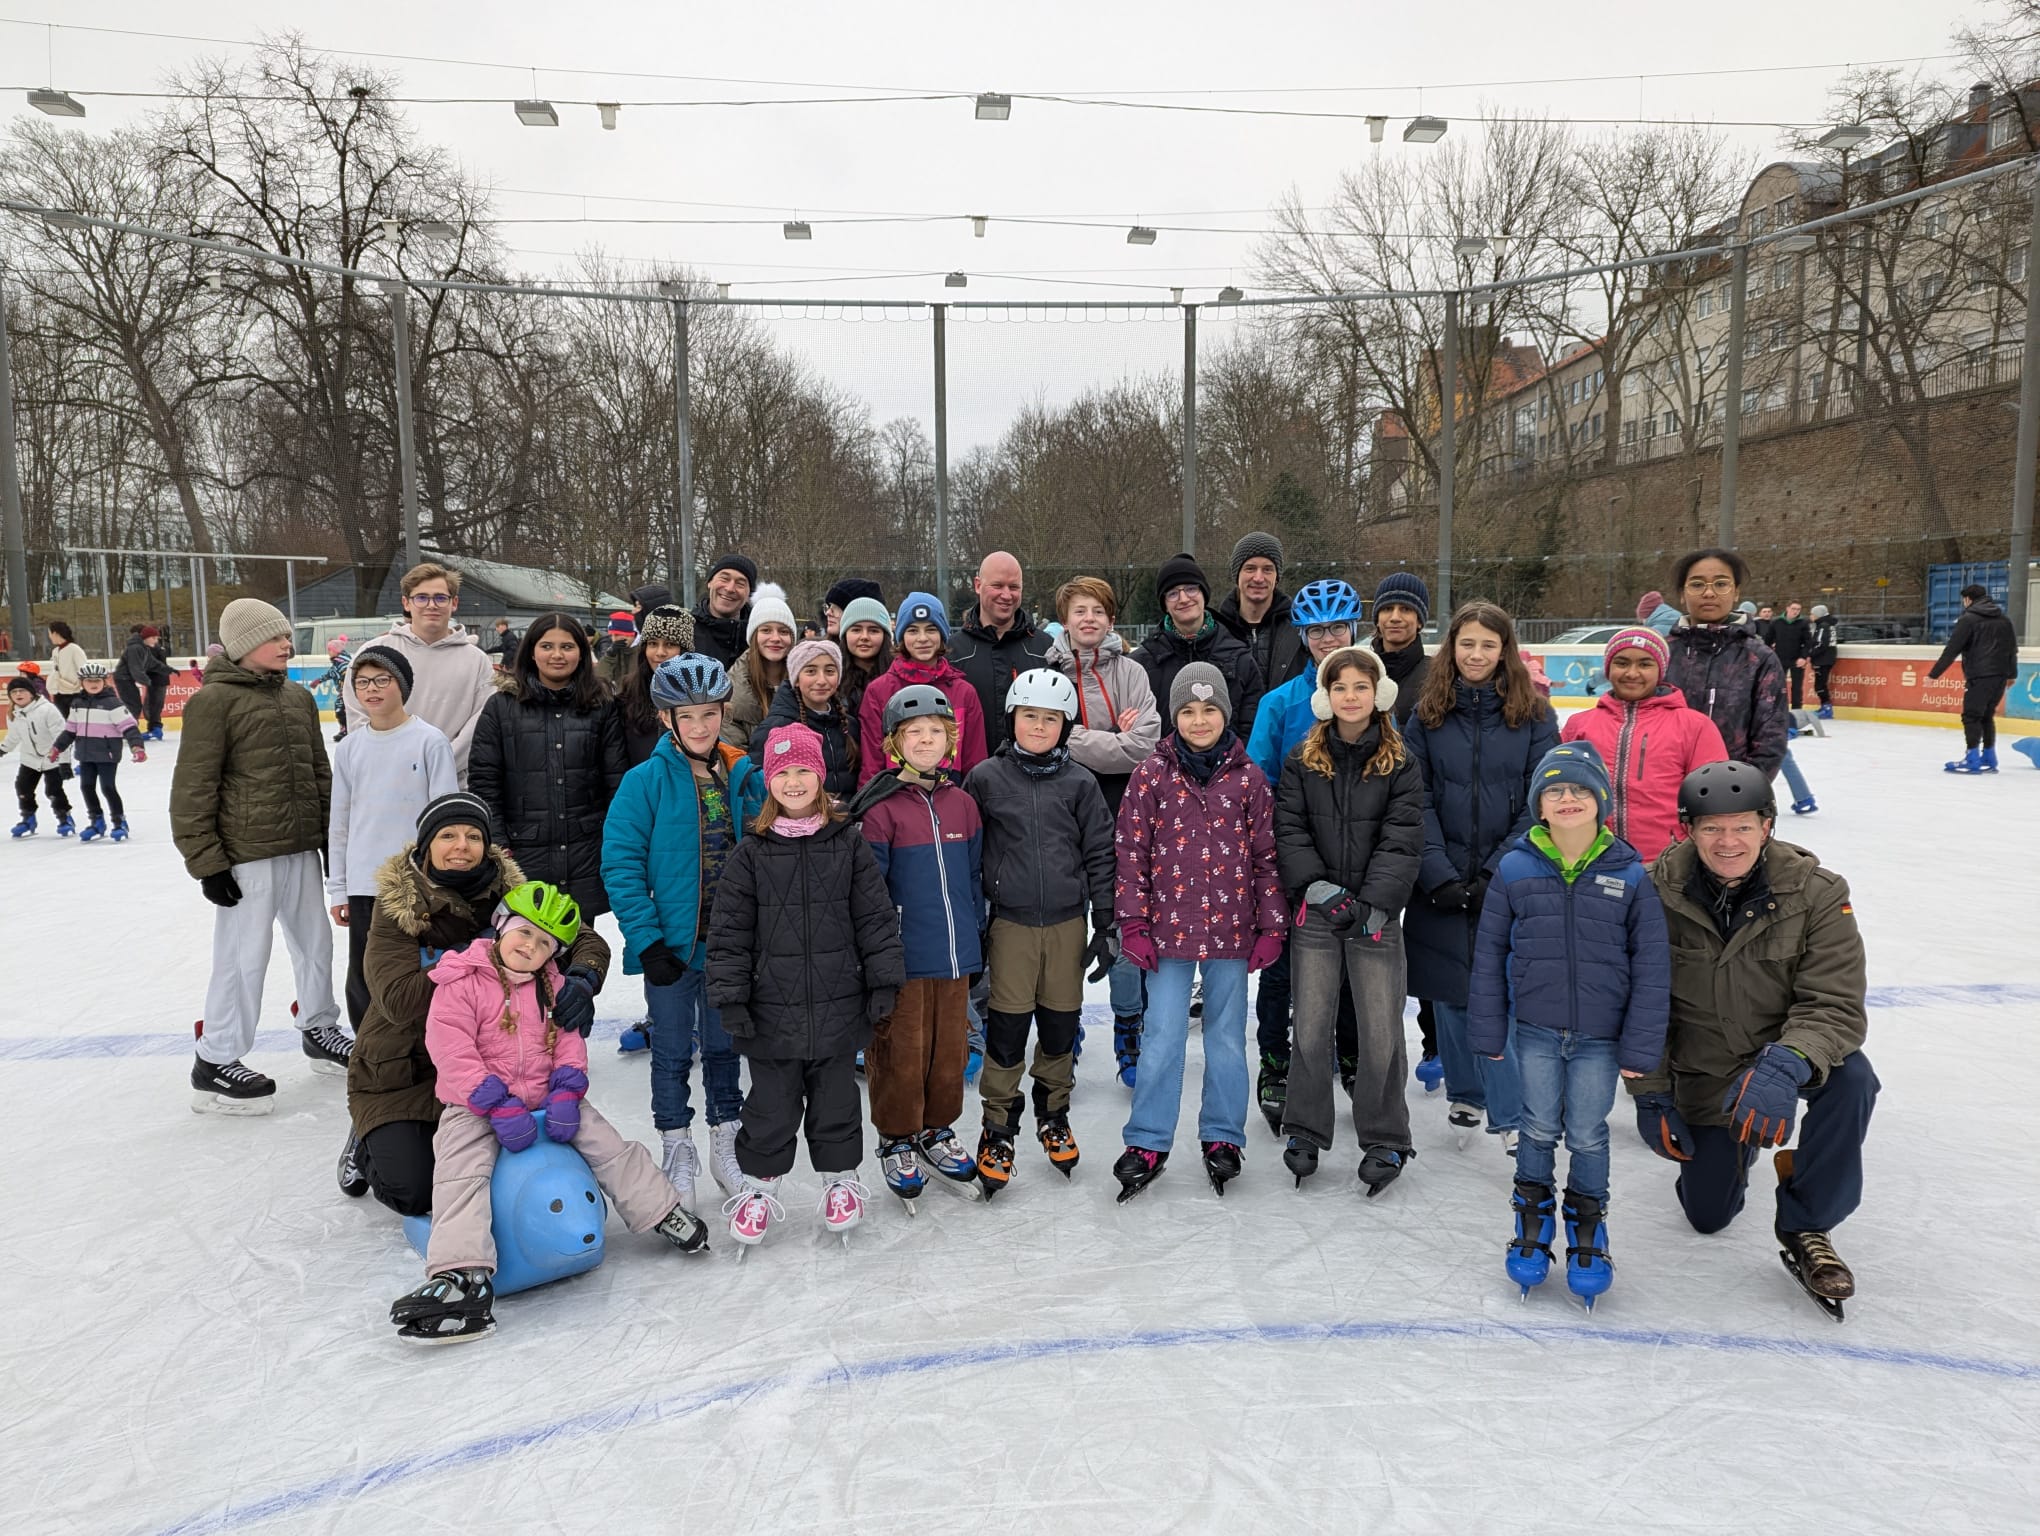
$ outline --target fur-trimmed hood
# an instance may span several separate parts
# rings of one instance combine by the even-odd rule
[[[504,893],[525,881],[525,876],[515,861],[500,847],[492,847],[488,853],[500,877],[473,903],[452,890],[432,884],[416,864],[409,849],[393,855],[379,867],[376,876],[378,910],[388,913],[393,922],[405,933],[415,938],[425,934],[436,914],[462,907],[484,922]]]

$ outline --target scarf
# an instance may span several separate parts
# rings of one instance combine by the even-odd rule
[[[771,830],[788,837],[801,837],[810,836],[817,832],[826,824],[827,816],[819,811],[809,816],[796,818],[782,814],[772,822]]]
[[[469,899],[482,891],[497,875],[497,866],[494,860],[486,856],[474,868],[467,870],[441,870],[433,866],[428,859],[419,860],[419,865],[428,883],[451,892],[464,899]]]
[[[1031,753],[1021,748],[1015,743],[1008,743],[1008,749],[1015,763],[1029,776],[1037,779],[1051,777],[1060,771],[1068,759],[1067,745],[1060,745],[1043,754]]]
[[[1191,748],[1179,733],[1171,737],[1178,763],[1183,772],[1201,785],[1208,785],[1236,742],[1237,736],[1228,725],[1212,747],[1201,751]]]
[[[951,667],[947,657],[939,655],[928,663],[920,663],[901,652],[893,661],[891,670],[899,676],[905,684],[939,686],[944,680],[962,676]]]

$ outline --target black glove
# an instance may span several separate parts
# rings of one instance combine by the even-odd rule
[[[242,896],[241,890],[231,871],[227,870],[202,877],[200,881],[202,892],[208,900],[223,908],[230,908],[238,904]]]
[[[1493,878],[1493,871],[1484,868],[1477,872],[1469,886],[1468,901],[1468,910],[1477,913],[1483,909],[1486,894]]]
[[[1349,890],[1326,881],[1316,881],[1306,890],[1305,901],[1328,926],[1332,934],[1342,934],[1350,930],[1365,912],[1364,906]]]
[[[891,1015],[897,1003],[898,988],[878,988],[868,995],[867,1004],[867,1017],[869,1022],[874,1025],[881,1023]]]
[[[669,986],[681,980],[688,968],[685,963],[664,940],[659,940],[642,951],[639,957],[645,979],[655,986]]]
[[[1468,910],[1471,904],[1471,896],[1467,885],[1457,880],[1451,880],[1442,884],[1429,893],[1428,900],[1437,911],[1452,913],[1462,913]]]
[[[1089,981],[1095,983],[1103,980],[1120,957],[1121,947],[1116,929],[1108,925],[1096,925],[1084,958],[1095,965],[1087,977]]]
[[[592,971],[584,967],[576,967],[565,974],[553,1007],[553,1016],[559,1026],[587,1038],[594,1023],[594,997],[600,985],[600,978]]]

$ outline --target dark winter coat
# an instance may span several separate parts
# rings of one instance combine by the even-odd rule
[[[489,700],[477,723],[469,760],[468,787],[489,805],[496,819],[498,836],[517,857],[529,878],[564,886],[579,904],[585,921],[610,910],[601,874],[603,824],[611,801],[629,766],[617,702],[610,698],[591,711],[576,710],[567,691],[539,689],[537,702],[523,702],[516,693],[500,691]]]
[[[119,673],[137,689],[145,693],[150,686],[159,684],[167,685],[170,675],[170,669],[166,660],[149,642],[137,635],[130,638],[123,653]]]
[[[962,978],[981,973],[983,821],[975,799],[947,778],[934,785],[905,782],[891,769],[870,782],[852,808],[884,878],[900,923],[906,975],[909,979]]]
[[[1311,661],[1302,633],[1293,622],[1291,597],[1277,589],[1262,623],[1251,626],[1241,614],[1237,592],[1229,593],[1214,611],[1219,621],[1247,646],[1261,672],[1265,689],[1270,691],[1306,671]]]
[[[1276,789],[1275,823],[1280,883],[1293,906],[1313,882],[1323,880],[1344,887],[1368,905],[1395,915],[1407,905],[1421,865],[1424,841],[1424,793],[1422,771],[1407,752],[1389,775],[1363,773],[1380,746],[1380,726],[1371,723],[1356,743],[1347,744],[1334,732],[1329,733],[1334,775],[1329,778],[1303,764],[1301,744],[1286,761]]]
[[[1011,738],[1005,700],[1012,682],[1021,672],[1050,665],[1047,659],[1052,637],[1038,627],[1024,608],[1017,611],[1012,627],[1001,636],[983,623],[974,604],[954,629],[948,643],[950,660],[961,670],[979,697],[985,728],[987,756]]]
[[[1436,729],[1426,727],[1421,717],[1413,714],[1404,738],[1425,779],[1425,849],[1414,895],[1403,923],[1410,995],[1465,1008],[1479,911],[1444,911],[1430,903],[1429,894],[1454,881],[1471,888],[1481,870],[1493,874],[1508,847],[1527,832],[1535,819],[1530,786],[1537,763],[1559,740],[1558,722],[1547,705],[1521,727],[1506,726],[1499,694],[1492,684],[1476,688],[1462,681],[1455,686],[1455,706]]]
[[[1398,694],[1393,713],[1399,729],[1405,729],[1418,700],[1428,671],[1429,659],[1424,651],[1421,637],[1399,651],[1386,651],[1376,634],[1369,641],[1369,646],[1382,661],[1388,676],[1397,684]]]
[[[712,912],[706,977],[709,1000],[740,1053],[755,1058],[811,1061],[846,1055],[864,1046],[871,1036],[870,995],[899,989],[905,981],[899,922],[878,865],[854,822],[830,821],[810,836],[789,836],[769,828],[740,841],[725,867]]]
[[[2018,636],[2012,623],[1994,600],[1986,598],[1973,601],[1956,620],[1945,648],[1927,675],[1936,679],[1958,660],[1962,663],[1965,680],[2014,678],[2017,673]]]
[[[831,797],[847,802],[857,791],[859,773],[849,751],[850,733],[857,729],[854,715],[846,716],[840,708],[819,716],[806,707],[790,679],[780,684],[761,723],[752,734],[748,748],[752,762],[762,767],[765,744],[771,730],[795,723],[804,724],[821,736],[826,770],[824,788]]]
[[[1769,1042],[1778,1041],[1803,1055],[1813,1066],[1809,1085],[1818,1087],[1832,1068],[1863,1045],[1867,1033],[1865,956],[1846,881],[1801,848],[1774,840],[1763,850],[1763,888],[1725,939],[1697,889],[1704,881],[1695,845],[1683,842],[1666,849],[1650,870],[1664,909],[1671,955],[1671,1011],[1664,1071],[1629,1083],[1631,1093],[1671,1090],[1682,1115],[1693,1125],[1726,1125],[1722,1104],[1730,1084]]]
[[[1802,660],[1810,657],[1812,649],[1811,625],[1807,619],[1781,617],[1773,621],[1770,643],[1781,664],[1788,672]]]
[[[732,668],[747,646],[746,632],[750,611],[749,603],[735,616],[727,619],[712,617],[705,597],[692,611],[695,625],[694,652],[714,657],[727,668]]]
[[[1010,743],[968,773],[964,786],[977,802],[984,822],[983,887],[990,916],[1030,927],[1049,927],[1089,913],[1095,921],[1110,921],[1115,864],[1113,819],[1097,781],[1088,769],[1066,758],[1056,772],[1039,777],[1023,770]]]
[[[82,689],[74,698],[65,729],[56,740],[56,748],[71,750],[75,764],[119,763],[125,748],[140,748],[145,740],[133,715],[113,687],[103,687],[97,695]]]
[[[1615,837],[1569,884],[1552,856],[1523,835],[1504,850],[1481,912],[1471,981],[1467,1045],[1478,1056],[1502,1055],[1511,1018],[1520,1026],[1617,1041],[1618,1067],[1642,1073],[1657,1072],[1663,1057],[1669,1004],[1670,964],[1663,911],[1648,872],[1631,845]]]
[[[1169,709],[1170,689],[1177,674],[1193,660],[1214,664],[1226,679],[1232,707],[1231,728],[1244,742],[1251,738],[1256,712],[1267,683],[1246,644],[1209,613],[1196,637],[1186,640],[1168,621],[1139,645],[1133,657],[1146,670],[1161,718],[1163,736],[1174,733],[1175,724]]]
[[[1831,616],[1813,620],[1810,633],[1808,658],[1816,668],[1832,666],[1838,661],[1838,634],[1837,621]]]
[[[169,802],[173,838],[192,879],[223,872],[233,865],[321,849],[326,842],[331,796],[331,768],[313,695],[281,674],[249,669],[220,654],[207,663],[200,687],[185,704]]]
[[[374,916],[367,937],[363,968],[370,996],[347,1071],[348,1109],[357,1137],[394,1121],[437,1122],[441,1107],[436,1095],[436,1072],[425,1045],[425,1027],[435,989],[430,973],[441,952],[460,949],[490,932],[493,913],[504,894],[526,878],[522,870],[500,847],[490,850],[494,877],[467,898],[429,880],[408,849],[392,856],[378,869]],[[592,923],[585,923],[573,947],[556,960],[561,971],[588,970],[600,981],[607,973],[611,951]]]
[[[1690,706],[1709,716],[1720,730],[1730,759],[1749,763],[1775,779],[1786,751],[1789,709],[1785,674],[1777,656],[1743,621],[1719,625],[1697,625],[1689,618],[1683,619],[1668,638],[1671,665],[1664,680],[1683,691]]]

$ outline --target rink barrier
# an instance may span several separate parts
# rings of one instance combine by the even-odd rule
[[[1512,1324],[1471,1320],[1458,1322],[1360,1321],[1187,1327],[1051,1339],[983,1343],[955,1349],[897,1355],[815,1371],[796,1370],[610,1406],[405,1455],[151,1529],[155,1536],[207,1536],[285,1518],[440,1472],[460,1471],[554,1443],[605,1436],[692,1417],[712,1408],[772,1393],[862,1385],[990,1366],[1217,1345],[1274,1345],[1452,1340],[1543,1345],[1590,1343],[1651,1350],[1682,1349],[1834,1364],[1913,1369],[2003,1381],[2040,1382],[2040,1364],[1838,1341],[1560,1324]]]

